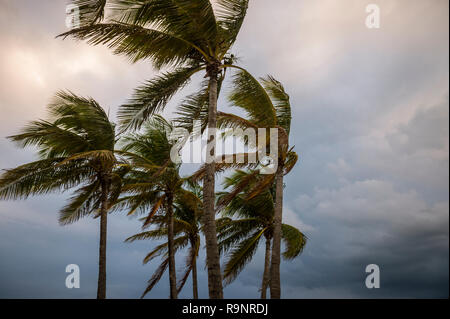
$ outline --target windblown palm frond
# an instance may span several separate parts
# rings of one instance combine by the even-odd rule
[[[216,13],[218,24],[220,27],[223,42],[226,43],[225,50],[228,50],[234,43],[240,30],[247,12],[249,0],[218,0]]]
[[[254,232],[249,238],[248,238],[239,243],[236,248],[232,251],[224,269],[224,280],[227,284],[231,283],[245,266],[252,258],[256,252],[258,247],[259,241],[264,232],[264,230]]]
[[[147,288],[145,290],[141,296],[141,298],[145,297],[145,295],[153,289],[153,288],[159,281],[166,270],[168,266],[169,262],[169,258],[167,256],[159,266],[150,279],[149,279]]]
[[[25,199],[32,195],[37,195],[46,194],[55,191],[64,191],[76,186],[88,179],[96,172],[91,168],[86,166],[81,162],[73,162],[67,165],[59,165],[65,158],[56,158],[45,159],[22,165],[16,168],[5,170],[0,179],[0,199],[12,200],[19,199]]]
[[[223,209],[222,213],[225,218],[218,228],[218,236],[220,252],[228,255],[224,270],[224,280],[227,284],[231,283],[251,260],[257,249],[261,236],[266,237],[266,246],[272,241],[274,222],[275,206],[273,188],[273,179],[268,183],[269,185],[263,187],[259,185],[266,183],[268,175],[264,176],[259,175],[254,171],[242,171],[238,170],[224,180],[223,185],[225,189],[231,188],[230,192],[224,191],[217,194],[219,202],[226,198],[226,205]],[[286,250],[283,254],[284,259],[292,259],[298,256],[302,251],[306,243],[306,236],[293,226],[283,224],[283,233],[282,237],[285,243]],[[256,195],[250,196],[255,187],[262,187],[262,188]],[[239,219],[232,220],[227,217],[239,216]],[[270,252],[266,250],[266,255]]]
[[[92,45],[106,45],[113,50],[113,54],[126,56],[133,63],[144,59],[148,59],[153,62],[154,66],[158,69],[165,67],[181,66],[186,63],[186,56],[190,59],[195,58],[198,52],[190,43],[171,34],[158,30],[144,28],[136,25],[114,22],[116,23],[102,23],[76,28],[61,34],[57,37],[67,38],[69,36],[77,40],[83,40]]]
[[[166,256],[168,252],[168,244],[169,243],[165,242],[161,244],[156,246],[152,251],[147,254],[143,260],[143,263],[146,264],[163,254]],[[181,236],[174,239],[174,250],[177,251],[177,250],[185,248],[189,243],[188,238],[189,240],[188,236],[184,235],[185,236]]]
[[[50,118],[46,120],[34,121],[27,125],[19,134],[8,137],[22,147],[31,146],[37,146],[40,154],[42,158],[52,158],[61,156],[65,157],[71,155],[94,150],[109,150],[113,149],[115,141],[114,130],[114,126],[109,120],[106,114],[100,106],[94,100],[76,96],[76,95],[70,92],[59,91],[48,106]]]
[[[255,126],[267,128],[275,127],[277,125],[276,116],[276,112],[270,98],[267,93],[262,87],[260,83],[245,70],[240,70],[233,76],[233,90],[229,97],[230,102],[246,111],[250,122],[252,122]]]
[[[285,164],[284,165],[284,175],[286,175],[293,169],[299,158],[297,153],[292,151],[289,151],[287,155]]]
[[[284,259],[293,259],[299,255],[303,250],[307,242],[307,237],[295,227],[286,224],[282,224],[282,238],[284,242],[287,250],[283,254]]]
[[[244,239],[249,237],[250,234],[256,229],[262,225],[261,221],[256,218],[245,218],[243,219],[235,220],[231,220],[226,224],[221,227],[218,236],[219,244],[219,248],[221,253],[226,253]]]
[[[272,100],[275,111],[276,109],[277,124],[282,127],[286,130],[287,134],[289,134],[292,116],[291,115],[291,111],[289,95],[286,93],[284,88],[282,84],[272,76],[269,75],[265,78],[261,79],[263,85],[265,89],[268,93]]]
[[[117,13],[112,17],[120,21],[141,26],[152,26],[167,33],[183,38],[202,45],[203,48],[214,44],[217,32],[215,17],[211,4],[209,0],[195,0],[197,1],[181,0],[174,1],[168,0],[154,0],[150,1],[142,0],[112,0],[111,8]]]
[[[101,185],[99,181],[96,181],[93,183],[85,186],[75,191],[75,195],[73,196],[68,204],[60,210],[59,223],[63,225],[69,224],[77,221],[83,217],[90,214],[95,210],[99,209],[101,204],[100,197],[100,189]]]
[[[177,284],[177,289],[178,293],[180,293],[184,286],[189,276],[193,270],[194,267],[196,267],[196,259],[198,256],[200,245],[200,238],[198,237],[191,241],[191,246],[189,249],[188,256],[187,254],[185,265],[185,270],[184,274],[181,278]]]
[[[124,241],[127,242],[133,242],[137,240],[142,240],[153,239],[157,240],[164,239],[167,235],[167,228],[158,228],[156,229],[142,232],[129,237]]]
[[[201,125],[201,132],[205,129],[207,125],[208,114],[209,96],[208,84],[205,80],[202,85],[202,89],[200,91],[190,95],[185,98],[180,105],[176,113],[178,117],[174,119],[178,126],[186,129],[190,132],[194,131],[193,130],[193,125],[195,120],[200,121]]]
[[[202,68],[196,65],[189,67],[181,67],[170,72],[165,73],[149,81],[140,87],[136,89],[133,96],[126,104],[122,105],[119,111],[118,116],[124,128],[139,129],[144,122],[152,115],[162,110],[174,94],[184,87],[189,82],[192,75],[202,69]]]

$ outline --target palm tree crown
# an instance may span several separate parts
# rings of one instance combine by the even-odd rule
[[[222,223],[219,232],[219,248],[222,253],[229,253],[228,259],[224,268],[224,279],[227,283],[231,283],[239,274],[246,264],[250,262],[257,249],[261,238],[266,238],[266,246],[265,263],[261,293],[262,298],[266,298],[266,291],[269,281],[269,264],[271,248],[270,248],[273,235],[275,205],[274,201],[275,195],[275,190],[273,186],[261,192],[249,200],[246,199],[249,191],[264,177],[249,171],[236,170],[231,176],[226,178],[224,182],[225,189],[233,187],[239,184],[242,180],[250,178],[248,185],[232,198],[232,199],[224,209],[223,214],[225,218],[230,217],[238,216],[240,219],[234,220],[229,219],[227,223]],[[298,256],[302,252],[307,240],[306,236],[296,228],[286,224],[282,224],[282,238],[285,243],[286,249],[282,256],[286,259],[292,259]],[[218,199],[229,196],[230,192],[223,192],[219,193]]]
[[[121,177],[126,173],[127,169],[119,166],[114,147],[116,142],[115,125],[110,122],[106,113],[95,100],[78,96],[70,92],[58,92],[48,108],[50,119],[31,122],[20,134],[8,137],[22,147],[33,146],[37,147],[40,160],[6,171],[0,178],[0,199],[15,199],[26,198],[31,195],[44,194],[55,191],[63,191],[79,186],[67,205],[60,210],[59,221],[62,225],[73,223],[83,217],[89,215],[100,218],[100,242],[98,298],[106,298],[106,240],[107,212],[111,203],[118,197],[121,191]]]
[[[175,93],[188,83],[193,74],[203,70],[209,75],[217,76],[221,69],[232,66],[233,56],[228,54],[238,35],[248,7],[248,0],[217,0],[214,8],[209,0],[183,1],[161,0],[107,0],[73,0],[74,4],[79,5],[81,16],[81,26],[60,35],[65,38],[69,36],[77,39],[84,40],[93,45],[104,44],[111,48],[115,54],[124,55],[134,62],[146,59],[150,60],[157,69],[167,68],[171,69],[136,89],[134,96],[127,104],[122,106],[119,115],[122,125],[133,128],[138,128],[154,113],[161,110]],[[104,14],[106,7],[110,14]]]
[[[145,125],[142,133],[129,134],[123,138],[124,145],[121,154],[129,160],[130,170],[123,180],[123,195],[115,205],[116,209],[127,209],[130,215],[137,211],[148,213],[143,226],[144,228],[153,223],[155,216],[158,212],[166,214],[168,261],[171,298],[177,298],[175,263],[175,239],[174,202],[180,194],[184,192],[182,188],[184,181],[179,174],[180,164],[176,164],[171,161],[170,152],[173,142],[168,138],[173,128],[171,124],[160,116],[155,116]]]
[[[184,286],[190,274],[192,273],[193,289],[193,298],[198,300],[197,265],[197,261],[200,245],[201,217],[203,212],[201,207],[202,205],[200,197],[193,191],[183,189],[177,194],[174,205],[174,216],[173,220],[174,226],[174,240],[173,238],[175,252],[189,245],[189,250],[186,261],[184,274],[177,284],[177,292],[179,293]],[[168,220],[166,214],[157,214],[152,219],[152,223],[143,228],[147,228],[151,225],[157,227],[151,230],[146,230],[130,237],[125,241],[132,242],[136,240],[157,239],[161,239],[168,236]],[[155,247],[144,259],[144,264],[163,254],[163,260],[149,281],[147,287],[142,296],[145,296],[161,278],[169,263],[169,259],[168,248],[169,244],[168,241]],[[142,218],[145,224],[147,218]]]

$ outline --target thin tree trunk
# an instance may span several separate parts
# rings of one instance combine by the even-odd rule
[[[197,266],[196,264],[197,256],[194,256],[192,268],[192,277],[193,295],[193,299],[198,299],[198,290],[197,273]]]
[[[266,238],[265,261],[264,266],[264,270],[262,282],[261,299],[266,299],[268,285],[270,281],[270,261],[271,243],[271,239],[267,237]]]
[[[208,273],[208,279],[209,297],[212,299],[223,299],[222,279],[220,267],[220,257],[217,242],[215,219],[215,162],[206,163],[206,172],[204,180],[203,198],[204,202],[204,231],[206,242],[206,250]],[[212,151],[205,157],[211,156],[213,160],[215,158],[215,133],[211,134],[216,130],[217,116],[217,74],[218,70],[213,68],[208,74],[210,78],[209,83],[209,99],[208,122],[209,135],[208,140],[208,144],[211,148],[206,149]]]
[[[97,299],[106,299],[106,255],[107,233],[107,216],[108,204],[107,202],[108,186],[106,181],[102,181],[102,193],[100,213],[100,233],[99,256],[99,265],[98,282]]]
[[[167,199],[167,203],[168,225],[168,243],[169,271],[170,293],[170,299],[177,299],[177,293],[176,272],[175,263],[174,240],[174,231],[173,208],[173,199],[170,194]]]
[[[271,299],[280,299],[281,295],[280,278],[280,259],[281,237],[282,210],[283,194],[283,171],[280,165],[276,174],[275,208],[274,219],[273,244],[272,249],[271,268],[270,285],[270,289]]]

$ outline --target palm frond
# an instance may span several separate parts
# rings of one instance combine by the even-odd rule
[[[178,6],[178,10],[189,24],[191,33],[186,35],[186,27],[182,29],[183,33],[195,42],[200,43],[205,42],[209,48],[214,48],[217,41],[216,38],[218,33],[216,20],[210,0],[198,0],[194,1],[190,0],[178,0],[173,2]]]
[[[271,187],[275,179],[275,174],[267,174],[253,187],[252,188],[246,198],[246,200],[250,200],[264,191]]]
[[[247,218],[245,219],[233,220],[226,224],[221,227],[217,237],[219,242],[219,251],[221,254],[227,252],[234,246],[249,236],[251,232],[255,231],[255,229],[261,228],[261,222],[256,218]]]
[[[276,110],[277,121],[279,126],[283,127],[289,135],[292,116],[291,117],[291,112],[290,99],[283,86],[280,82],[270,75],[262,79],[262,83],[265,89],[271,97],[273,104]]]
[[[229,204],[232,199],[238,194],[244,190],[252,181],[254,178],[258,173],[257,171],[252,172],[246,176],[242,177],[240,181],[234,185],[233,186],[232,190],[227,194],[219,199],[217,203],[217,210],[221,210],[224,207]]]
[[[129,237],[124,241],[126,242],[133,242],[137,240],[143,240],[152,239],[156,240],[166,238],[167,236],[167,228],[161,227],[163,228],[158,228],[153,230],[147,231],[142,232]]]
[[[259,127],[271,128],[277,126],[276,117],[276,112],[270,98],[267,93],[258,81],[248,72],[246,70],[240,69],[233,77],[233,90],[229,96],[230,102],[246,111],[250,121]]]
[[[239,128],[245,129],[249,128],[258,129],[258,126],[250,121],[238,116],[234,114],[222,112],[218,112],[217,115],[217,126],[220,128],[234,128],[232,129]]]
[[[69,156],[62,161],[57,165],[61,166],[73,161],[82,160],[92,160],[97,161],[101,163],[115,163],[116,159],[114,155],[114,152],[109,150],[93,150],[95,151],[90,151],[78,153],[71,156]]]
[[[297,162],[299,158],[297,153],[292,151],[288,152],[284,166],[284,175],[286,175],[293,169]]]
[[[189,81],[192,75],[202,69],[196,65],[196,66],[178,68],[173,71],[164,73],[149,81],[135,90],[132,98],[124,105],[120,107],[118,114],[122,127],[126,128],[139,129],[146,120],[152,115],[162,110],[174,94],[184,87]]]
[[[240,30],[246,14],[248,8],[248,4],[249,0],[217,0],[217,16],[218,24],[221,28],[222,40],[226,45],[223,51],[227,51],[232,46],[235,41]]]
[[[205,80],[202,85],[202,89],[200,91],[190,95],[185,98],[180,105],[176,113],[177,117],[174,121],[178,126],[186,129],[190,132],[194,131],[193,130],[193,122],[196,120],[201,121],[201,132],[205,129],[207,125],[208,114],[209,92],[208,85]]]
[[[199,238],[196,242],[191,242],[191,246],[187,255],[185,263],[185,270],[184,274],[178,282],[177,285],[177,292],[180,293],[184,286],[193,268],[194,264],[194,260],[197,258],[200,245],[200,241]]]
[[[19,134],[7,137],[21,147],[34,146],[38,146],[40,157],[43,158],[62,157],[81,151],[85,151],[89,146],[88,142],[82,137],[73,132],[61,128],[54,124],[44,120],[39,121],[34,121],[27,125]]]
[[[282,224],[281,231],[282,229],[282,238],[285,244],[286,248],[285,252],[283,252],[283,257],[286,259],[293,259],[299,255],[303,250],[307,242],[307,238],[301,231],[294,227],[286,224]]]
[[[269,191],[265,191],[259,194],[250,200],[245,199],[247,198],[246,190],[234,197],[222,212],[223,216],[229,216],[231,217],[237,215],[241,217],[252,218],[258,217],[262,220],[270,221],[273,216],[274,212],[274,205],[273,198]],[[219,198],[228,194],[227,192],[217,194]]]
[[[207,58],[208,46],[214,46],[217,32],[217,28],[214,13],[209,0],[199,0],[195,1],[183,0],[170,1],[164,0],[154,0],[150,1],[144,0],[115,0],[111,7],[119,14],[118,20],[122,22],[143,26],[152,26],[162,31],[190,41],[203,49],[202,53]]]
[[[103,109],[92,99],[80,97],[70,92],[60,91],[55,96],[52,101],[48,106],[50,119],[31,122],[18,134],[8,138],[17,143],[22,147],[33,145],[38,147],[40,156],[44,158],[69,156],[78,153],[94,150],[104,149],[113,150],[115,141],[114,126],[109,120]]]
[[[87,185],[76,190],[75,195],[71,197],[71,198],[68,204],[60,210],[59,215],[59,223],[62,225],[67,225],[73,223],[77,221],[83,217],[89,215],[95,210],[100,208],[100,197],[98,192],[101,185],[99,181],[95,181],[94,183]]]
[[[16,168],[7,170],[0,176],[0,199],[25,199],[31,195],[37,195],[46,194],[55,190],[64,191],[76,186],[90,179],[96,173],[93,169],[79,162],[74,162],[69,165],[58,165],[64,158],[50,158],[22,165]]]
[[[147,254],[143,261],[144,265],[145,264],[149,262],[162,254],[167,254],[168,247],[168,243],[166,242],[155,247],[152,251]],[[184,235],[186,236],[181,236],[174,239],[174,248],[175,252],[180,249],[185,248],[188,244],[189,240],[188,236]]]
[[[224,268],[224,273],[223,278],[226,284],[231,283],[238,275],[249,261],[251,260],[257,249],[259,241],[265,230],[261,230],[254,233],[247,239],[243,241],[233,250],[228,259]]]
[[[166,32],[154,29],[149,29],[136,25],[115,22],[117,23],[100,23],[73,29],[58,36],[64,38],[71,37],[77,40],[83,40],[92,45],[107,45],[117,55],[125,55],[130,61],[134,63],[140,60],[147,59],[151,60],[157,69],[184,64],[186,61],[186,57],[195,56],[196,50],[195,46],[181,38],[175,36]]]
[[[215,170],[216,174],[224,172],[231,169],[242,169],[246,168],[253,169],[257,167],[259,163],[250,162],[250,157],[254,155],[255,157],[257,153],[239,153],[235,154],[226,154],[216,157],[215,162]],[[197,182],[202,179],[203,179],[206,173],[206,165],[202,165],[199,169],[187,178],[192,182]]]
[[[152,209],[148,215],[142,227],[144,228],[150,224],[152,220],[153,217],[164,202],[166,198],[165,194],[164,196],[163,194],[157,201],[154,205]]]
[[[147,287],[141,296],[142,299],[148,292],[150,292],[153,288],[159,281],[166,270],[168,266],[169,262],[169,258],[165,258],[158,268],[156,270],[150,279],[149,279]]]

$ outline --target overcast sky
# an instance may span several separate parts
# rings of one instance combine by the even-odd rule
[[[272,74],[283,83],[291,97],[293,116],[291,142],[300,157],[298,165],[286,179],[284,221],[300,228],[310,238],[305,251],[294,261],[281,263],[283,298],[313,298],[448,297],[449,235],[449,83],[448,0],[279,0],[253,0],[233,52],[241,58],[240,63],[257,76]],[[16,133],[28,121],[44,117],[46,104],[58,89],[69,89],[81,95],[94,97],[115,118],[116,109],[131,95],[133,88],[156,74],[148,61],[131,66],[125,58],[112,55],[108,49],[54,37],[65,30],[65,0],[0,0],[0,7],[0,168],[11,168],[36,158],[32,150],[20,150],[3,137]],[[57,224],[57,213],[70,194],[43,196],[23,201],[0,202],[0,298],[94,298],[96,294],[98,249],[98,221],[87,218],[73,225],[62,227]],[[108,296],[114,298],[138,298],[158,263],[142,265],[142,259],[155,243],[149,242],[124,244],[122,240],[139,231],[139,222],[117,213],[109,219],[108,244]],[[263,269],[263,247],[236,281],[225,289],[225,298],[257,298]],[[368,290],[364,285],[366,264],[378,264],[381,271],[381,288]],[[65,266],[78,263],[81,270],[81,289],[65,288]],[[370,3],[378,4],[381,11],[380,29],[367,29],[365,6]],[[168,278],[164,277],[147,297],[152,298],[168,298]],[[202,263],[199,277],[200,297],[207,297],[207,278]],[[170,104],[165,114],[169,116],[183,96],[198,87],[192,84]],[[190,298],[192,294],[189,281],[180,297]],[[181,271],[184,256],[179,254],[177,268]],[[227,109],[221,98],[220,109]]]

